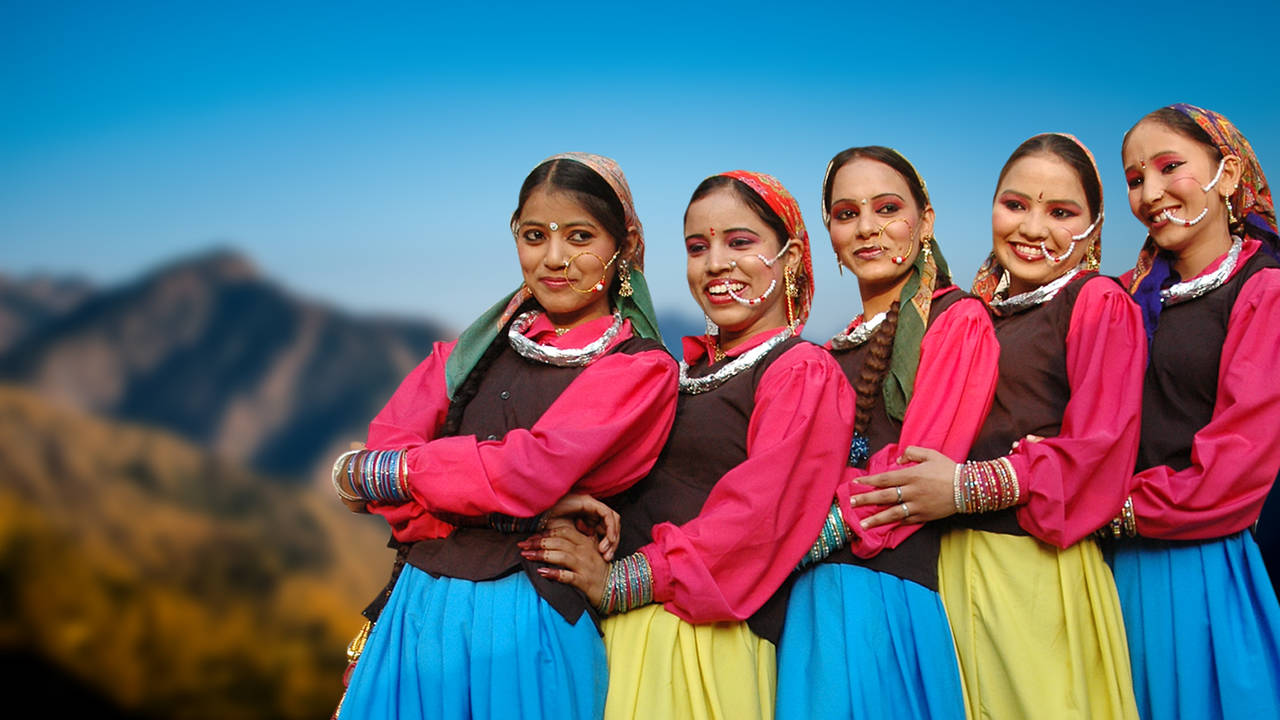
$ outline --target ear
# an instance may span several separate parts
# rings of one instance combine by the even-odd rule
[[[1244,166],[1240,156],[1230,155],[1224,158],[1222,176],[1219,182],[1218,191],[1225,199],[1234,194],[1242,178]]]
[[[933,236],[933,232],[935,217],[935,213],[933,208],[930,204],[924,210],[921,215],[920,228],[920,238],[929,237]]]
[[[620,257],[629,261],[633,258],[639,243],[640,233],[634,225],[627,228],[627,234],[622,243]]]
[[[794,272],[800,271],[803,258],[803,248],[800,240],[795,238],[791,238],[784,254],[784,265],[789,268]]]

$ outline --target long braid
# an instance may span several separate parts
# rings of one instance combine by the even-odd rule
[[[857,396],[855,422],[854,429],[856,433],[865,434],[871,422],[871,413],[879,399],[885,377],[888,371],[899,318],[900,301],[895,300],[888,310],[884,321],[871,338],[861,371],[855,384]]]

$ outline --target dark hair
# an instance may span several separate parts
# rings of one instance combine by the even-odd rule
[[[858,377],[854,384],[857,397],[854,429],[856,433],[864,434],[871,423],[871,412],[878,402],[882,402],[881,395],[884,379],[888,372],[899,318],[900,300],[895,300],[890,307],[883,322],[868,341],[869,345]]]
[[[874,145],[849,148],[840,152],[832,159],[829,172],[824,183],[822,200],[824,209],[829,213],[831,208],[833,187],[836,174],[843,166],[856,159],[862,158],[879,162],[889,167],[899,174],[907,184],[911,194],[921,212],[930,204],[922,180],[916,171],[902,155],[887,147]]]
[[[719,190],[728,189],[749,206],[758,218],[777,234],[779,246],[787,241],[790,235],[783,220],[767,203],[763,198],[738,179],[722,175],[716,175],[707,178],[698,185],[690,198],[689,205]],[[688,210],[686,206],[686,220]]]
[[[625,242],[628,234],[624,207],[610,184],[595,171],[581,162],[567,158],[560,158],[546,161],[537,166],[526,178],[520,189],[517,206],[512,216],[512,225],[517,222],[529,197],[537,190],[542,188],[567,193],[573,196],[620,246]]]
[[[1058,158],[1074,169],[1084,190],[1091,219],[1096,219],[1102,203],[1102,191],[1100,179],[1092,161],[1085,150],[1075,140],[1053,132],[1034,136],[1023,142],[1011,155],[1002,168],[997,181],[997,190],[1011,167],[1020,159],[1033,155],[1048,154]]]
[[[1149,120],[1157,123],[1187,138],[1203,145],[1209,150],[1211,159],[1217,161],[1223,158],[1220,148],[1204,128],[1199,125],[1194,119],[1172,107],[1163,107],[1146,115],[1125,133],[1122,143],[1122,150],[1126,146],[1133,131],[1137,126]]]

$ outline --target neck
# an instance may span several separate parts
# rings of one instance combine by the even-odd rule
[[[1213,229],[1206,229],[1206,238],[1190,244],[1188,247],[1176,252],[1172,265],[1173,269],[1184,280],[1192,278],[1203,272],[1210,264],[1229,250],[1232,240],[1229,232],[1224,223],[1224,227]]]
[[[879,313],[888,311],[894,302],[899,299],[902,291],[911,276],[910,271],[895,282],[885,285],[878,285],[860,282],[859,287],[863,309],[863,317],[868,320]]]

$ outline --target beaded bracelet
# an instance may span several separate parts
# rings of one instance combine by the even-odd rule
[[[1020,488],[1012,462],[1006,456],[994,460],[984,461],[970,461],[957,465],[953,480],[956,511],[963,513],[984,513],[1011,507],[1017,504],[1020,498]]]
[[[334,485],[343,499],[400,503],[411,499],[404,473],[404,450],[386,450],[378,451],[358,450],[341,456],[334,468]],[[343,493],[337,478],[342,463],[347,457],[345,468],[348,482],[357,497],[352,497]]]
[[[1136,527],[1136,518],[1131,497],[1126,497],[1125,501],[1118,516],[1094,533],[1101,538],[1111,538],[1116,539],[1124,537],[1132,538],[1138,535]]]
[[[641,552],[636,552],[617,561],[610,563],[604,591],[597,609],[601,616],[624,612],[648,604],[652,602],[652,573],[647,557]]]
[[[798,570],[821,561],[837,550],[848,544],[851,534],[840,510],[838,503],[834,501],[825,519],[817,539],[812,547],[801,560],[796,569]]]

